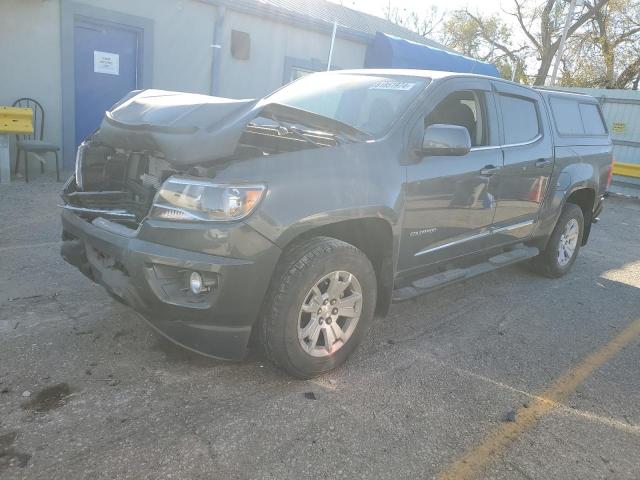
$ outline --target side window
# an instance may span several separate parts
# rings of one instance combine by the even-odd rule
[[[550,99],[551,109],[557,130],[560,135],[582,135],[584,134],[580,111],[578,103],[577,101],[554,97],[553,97]]]
[[[580,103],[579,108],[585,133],[588,135],[603,135],[607,133],[598,106],[594,104]]]
[[[557,131],[561,135],[605,135],[607,131],[605,126],[598,106],[593,103],[582,103],[576,99],[552,97],[550,99],[551,108]]]
[[[502,115],[505,134],[504,142],[506,145],[527,142],[532,140],[541,133],[537,107],[535,101],[522,97],[503,94],[498,95],[499,105]]]
[[[485,146],[489,145],[489,137],[487,125],[484,93],[480,91],[465,90],[452,93],[439,103],[425,119],[425,126],[436,124],[446,124],[462,126],[466,128],[469,132],[472,146]]]

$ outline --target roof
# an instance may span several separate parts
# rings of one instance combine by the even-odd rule
[[[354,33],[368,43],[374,40],[376,32],[381,32],[410,40],[427,45],[447,50],[449,49],[434,41],[420,35],[415,32],[382,18],[362,12],[325,0],[202,0],[208,3],[225,6],[230,9],[274,17],[281,20],[286,20],[318,24],[322,23],[327,29],[331,29],[333,22],[337,21],[340,31],[346,30],[350,33]]]
[[[538,86],[532,87],[541,94],[546,97],[553,96],[558,96],[580,100],[589,100],[595,102],[597,101],[595,97],[590,94],[584,92],[570,91],[563,90],[560,88],[554,87]]]

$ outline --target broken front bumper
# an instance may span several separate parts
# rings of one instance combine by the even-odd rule
[[[62,214],[63,240],[61,251],[63,258],[95,282],[101,284],[117,300],[134,308],[159,332],[181,346],[205,355],[227,359],[239,359],[244,356],[253,324],[257,317],[274,268],[281,252],[278,248],[246,224],[238,223],[217,227],[161,221],[143,223],[137,231],[100,218],[88,222],[72,212],[64,210]],[[200,272],[209,289],[197,296],[188,289],[188,278],[192,271]]]

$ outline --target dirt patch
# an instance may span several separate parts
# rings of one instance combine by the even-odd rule
[[[40,391],[30,400],[22,404],[23,409],[40,413],[46,412],[62,406],[66,403],[66,399],[71,393],[71,389],[67,383],[61,383],[46,388]]]

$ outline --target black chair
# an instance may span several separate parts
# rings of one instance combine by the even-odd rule
[[[56,165],[56,175],[57,181],[60,181],[59,163],[59,157],[58,153],[60,149],[57,145],[43,142],[45,113],[41,104],[35,100],[30,98],[20,98],[13,103],[13,107],[27,108],[31,108],[33,113],[33,133],[22,135],[16,135],[17,142],[16,161],[15,160],[14,175],[18,172],[19,163],[21,158],[21,153],[24,152],[24,160],[25,180],[27,184],[29,180],[28,169],[28,154],[31,153],[35,155],[41,163],[41,173],[44,173],[44,166],[45,160],[38,154],[54,153]]]

